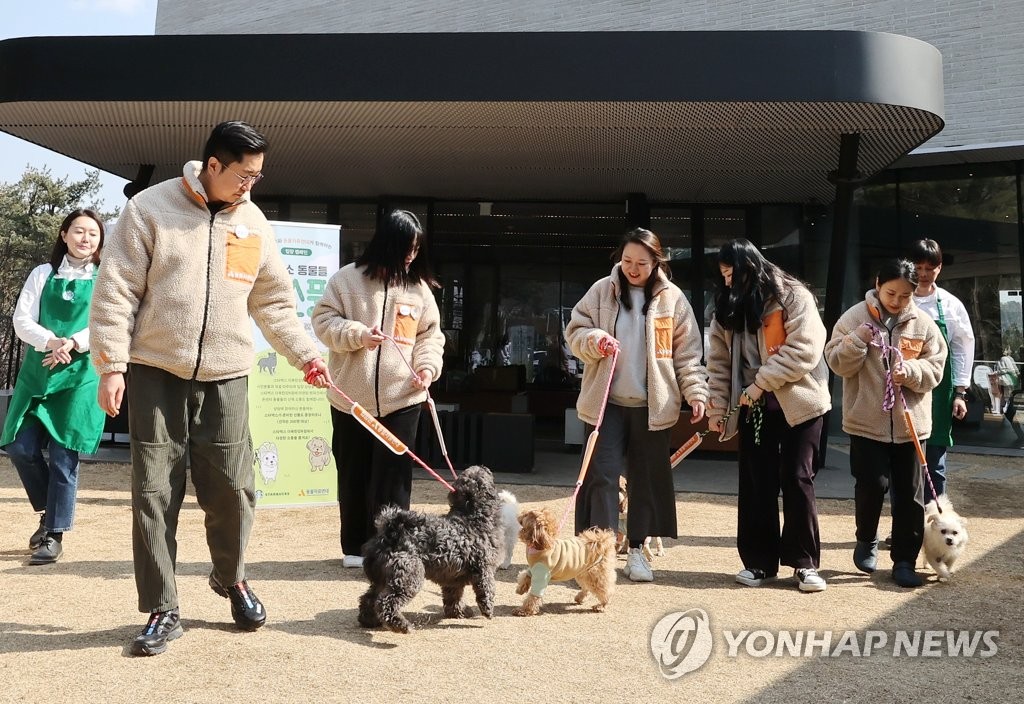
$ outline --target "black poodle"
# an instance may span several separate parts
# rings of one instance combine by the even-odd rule
[[[363,547],[363,567],[371,586],[360,598],[358,619],[361,626],[369,628],[383,626],[395,632],[406,633],[413,627],[400,611],[420,591],[425,577],[441,586],[444,618],[461,618],[471,616],[471,608],[462,603],[463,590],[468,584],[472,587],[482,615],[492,618],[495,592],[494,573],[499,562],[502,546],[501,505],[490,470],[482,466],[471,466],[460,474],[448,499],[450,508],[446,516],[430,515],[389,506],[382,509],[375,521],[377,532]]]

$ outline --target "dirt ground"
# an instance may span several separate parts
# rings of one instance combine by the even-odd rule
[[[852,501],[820,500],[824,593],[801,594],[790,576],[756,590],[733,583],[740,566],[735,547],[735,497],[677,493],[680,539],[666,541],[667,555],[654,559],[655,583],[635,585],[621,576],[608,611],[599,614],[570,603],[574,591],[561,583],[548,588],[543,616],[515,618],[514,570],[500,572],[494,619],[441,620],[439,590],[430,583],[405,611],[418,629],[408,635],[361,629],[356,622],[356,603],[366,584],[361,571],[340,567],[337,507],[259,510],[248,553],[250,582],[267,607],[269,623],[255,634],[235,631],[227,603],[206,587],[209,564],[200,511],[191,495],[184,506],[179,536],[178,583],[185,636],[156,658],[131,658],[125,646],[145,622],[137,611],[131,559],[129,467],[118,464],[83,465],[75,530],[65,536],[63,560],[51,566],[29,567],[27,540],[37,523],[8,459],[0,460],[0,702],[254,701],[465,702],[525,701],[608,702],[770,702],[1019,701],[1024,678],[1024,522],[1024,460],[957,456],[966,462],[951,478],[951,497],[969,521],[971,541],[959,572],[949,584],[938,583],[928,568],[925,587],[904,591],[890,582],[888,555],[880,555],[881,570],[869,578],[854,570]],[[695,609],[708,614],[712,651],[704,666],[670,680],[652,655],[651,632],[666,615]],[[570,490],[557,487],[511,487],[524,505],[546,504],[560,514]],[[414,483],[415,508],[441,513],[444,498],[439,484],[425,479]],[[782,638],[804,637],[810,629],[820,645],[809,650],[774,649]],[[947,639],[976,639],[973,656],[950,656]],[[895,652],[897,639],[916,637],[919,656]],[[688,651],[676,640],[674,653],[699,652],[695,644]],[[523,563],[523,547],[518,545],[514,562]],[[752,634],[729,649],[744,630]]]

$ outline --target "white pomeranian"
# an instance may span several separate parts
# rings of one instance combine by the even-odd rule
[[[940,582],[949,581],[953,571],[953,566],[967,545],[969,537],[966,528],[966,521],[956,513],[946,495],[940,495],[937,504],[934,500],[925,505],[925,521],[923,543],[923,552],[928,563],[937,574]]]
[[[511,567],[512,555],[518,540],[519,525],[518,520],[519,507],[516,496],[507,490],[501,490],[498,495],[501,505],[501,523],[504,540],[504,559],[499,565],[499,569],[507,569]]]

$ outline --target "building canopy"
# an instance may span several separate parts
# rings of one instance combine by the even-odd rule
[[[383,195],[469,200],[620,200],[626,193],[643,193],[652,201],[731,203],[832,201],[842,135],[859,134],[856,169],[860,177],[875,174],[940,131],[943,125],[942,55],[929,44],[899,35],[849,31],[457,33],[280,35],[171,35],[136,37],[36,37],[0,41],[0,130],[131,180],[151,164],[153,182],[178,175],[183,161],[197,158],[213,124],[228,119],[244,119],[263,131],[270,142],[261,196],[374,198]]]

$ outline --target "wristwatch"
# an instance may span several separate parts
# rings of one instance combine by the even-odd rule
[[[955,398],[961,399],[962,400],[966,400],[967,396],[967,395],[966,391],[956,391],[955,394]]]

